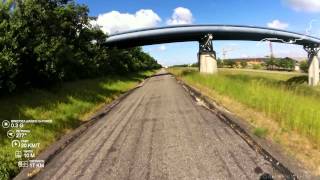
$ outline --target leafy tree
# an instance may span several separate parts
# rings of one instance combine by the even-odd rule
[[[270,58],[270,60],[266,61],[266,65],[267,69],[271,70],[275,70],[274,69],[277,65],[277,63],[275,59],[274,58]]]
[[[246,61],[241,61],[240,64],[242,68],[246,68],[248,64],[247,63]]]
[[[267,69],[271,69],[272,70],[276,69],[289,70],[293,70],[295,65],[295,60],[292,59],[288,57],[281,59],[272,58],[266,62],[266,65]]]
[[[86,6],[77,4],[72,0],[8,0],[0,2],[0,92],[10,92],[19,87],[47,87],[54,83],[115,73],[126,73],[148,69],[159,68],[160,66],[151,56],[143,52],[141,48],[133,48],[128,50],[110,49],[103,47],[107,37],[98,27],[93,27],[90,23],[91,18],[88,15],[89,10]]]
[[[17,61],[16,63],[17,55],[12,50],[14,47],[11,41],[11,37],[13,36],[12,32],[10,32],[10,21],[12,17],[12,8],[14,4],[12,0],[7,0],[9,1],[0,1],[0,89],[6,89],[10,91],[14,90],[16,86],[15,81],[18,72],[17,69]]]
[[[217,64],[218,68],[223,68],[224,64],[223,59],[222,61],[219,57],[217,60]]]
[[[309,66],[308,65],[307,61],[301,61],[300,64],[300,68],[302,71],[307,73],[308,71]]]
[[[224,65],[231,68],[235,68],[237,64],[236,63],[235,61],[231,60],[224,60]]]
[[[279,67],[282,69],[288,70],[292,70],[294,69],[295,61],[293,59],[286,57],[286,58],[279,60]]]

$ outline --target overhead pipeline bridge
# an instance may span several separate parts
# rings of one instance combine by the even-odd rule
[[[199,54],[198,54],[200,66],[200,72],[211,73],[216,72],[216,66],[215,53],[212,44],[212,40],[231,40],[254,41],[267,41],[292,44],[302,45],[304,49],[308,52],[309,62],[309,85],[317,85],[319,81],[319,62],[317,56],[320,49],[320,39],[315,37],[298,33],[282,30],[268,28],[249,26],[227,25],[183,25],[181,26],[174,26],[154,28],[142,29],[113,34],[107,38],[105,45],[109,47],[128,48],[138,46],[150,45],[166,43],[179,42],[195,41],[199,42]]]

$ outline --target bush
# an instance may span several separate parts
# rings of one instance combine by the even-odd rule
[[[248,64],[247,63],[246,61],[241,61],[240,64],[242,68],[246,68]]]
[[[254,64],[253,67],[253,69],[261,69],[263,67],[259,64]]]
[[[306,74],[308,71],[308,65],[307,61],[301,61],[300,63],[300,67],[301,71],[305,72]]]
[[[236,68],[237,65],[235,61],[231,60],[224,60],[223,62],[223,66],[225,66],[231,68]]]
[[[266,136],[268,132],[268,129],[260,127],[258,127],[253,130],[253,134],[261,138],[267,137]]]
[[[219,68],[223,68],[224,64],[223,60],[219,59],[217,59],[217,67]]]

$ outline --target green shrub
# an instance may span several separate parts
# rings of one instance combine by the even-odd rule
[[[258,127],[253,130],[253,134],[261,138],[267,137],[266,136],[268,133],[268,129],[259,127]]]
[[[301,71],[306,72],[307,74],[308,70],[308,65],[307,61],[301,61],[300,63],[300,67]]]
[[[242,68],[246,68],[248,64],[247,63],[246,61],[241,61],[240,64]]]
[[[253,69],[261,69],[263,67],[259,64],[254,64],[253,67]]]

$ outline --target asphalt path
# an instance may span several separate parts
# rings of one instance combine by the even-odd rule
[[[34,179],[72,179],[76,180],[81,179],[85,180],[92,179],[134,179],[138,180],[151,179],[246,179],[258,179],[264,173],[272,174],[275,179],[281,179],[282,175],[267,162],[261,155],[250,148],[248,144],[214,114],[195,101],[191,97],[173,77],[163,70],[157,75],[147,80],[144,85],[136,90],[122,101],[100,120],[53,158],[46,166]]]

